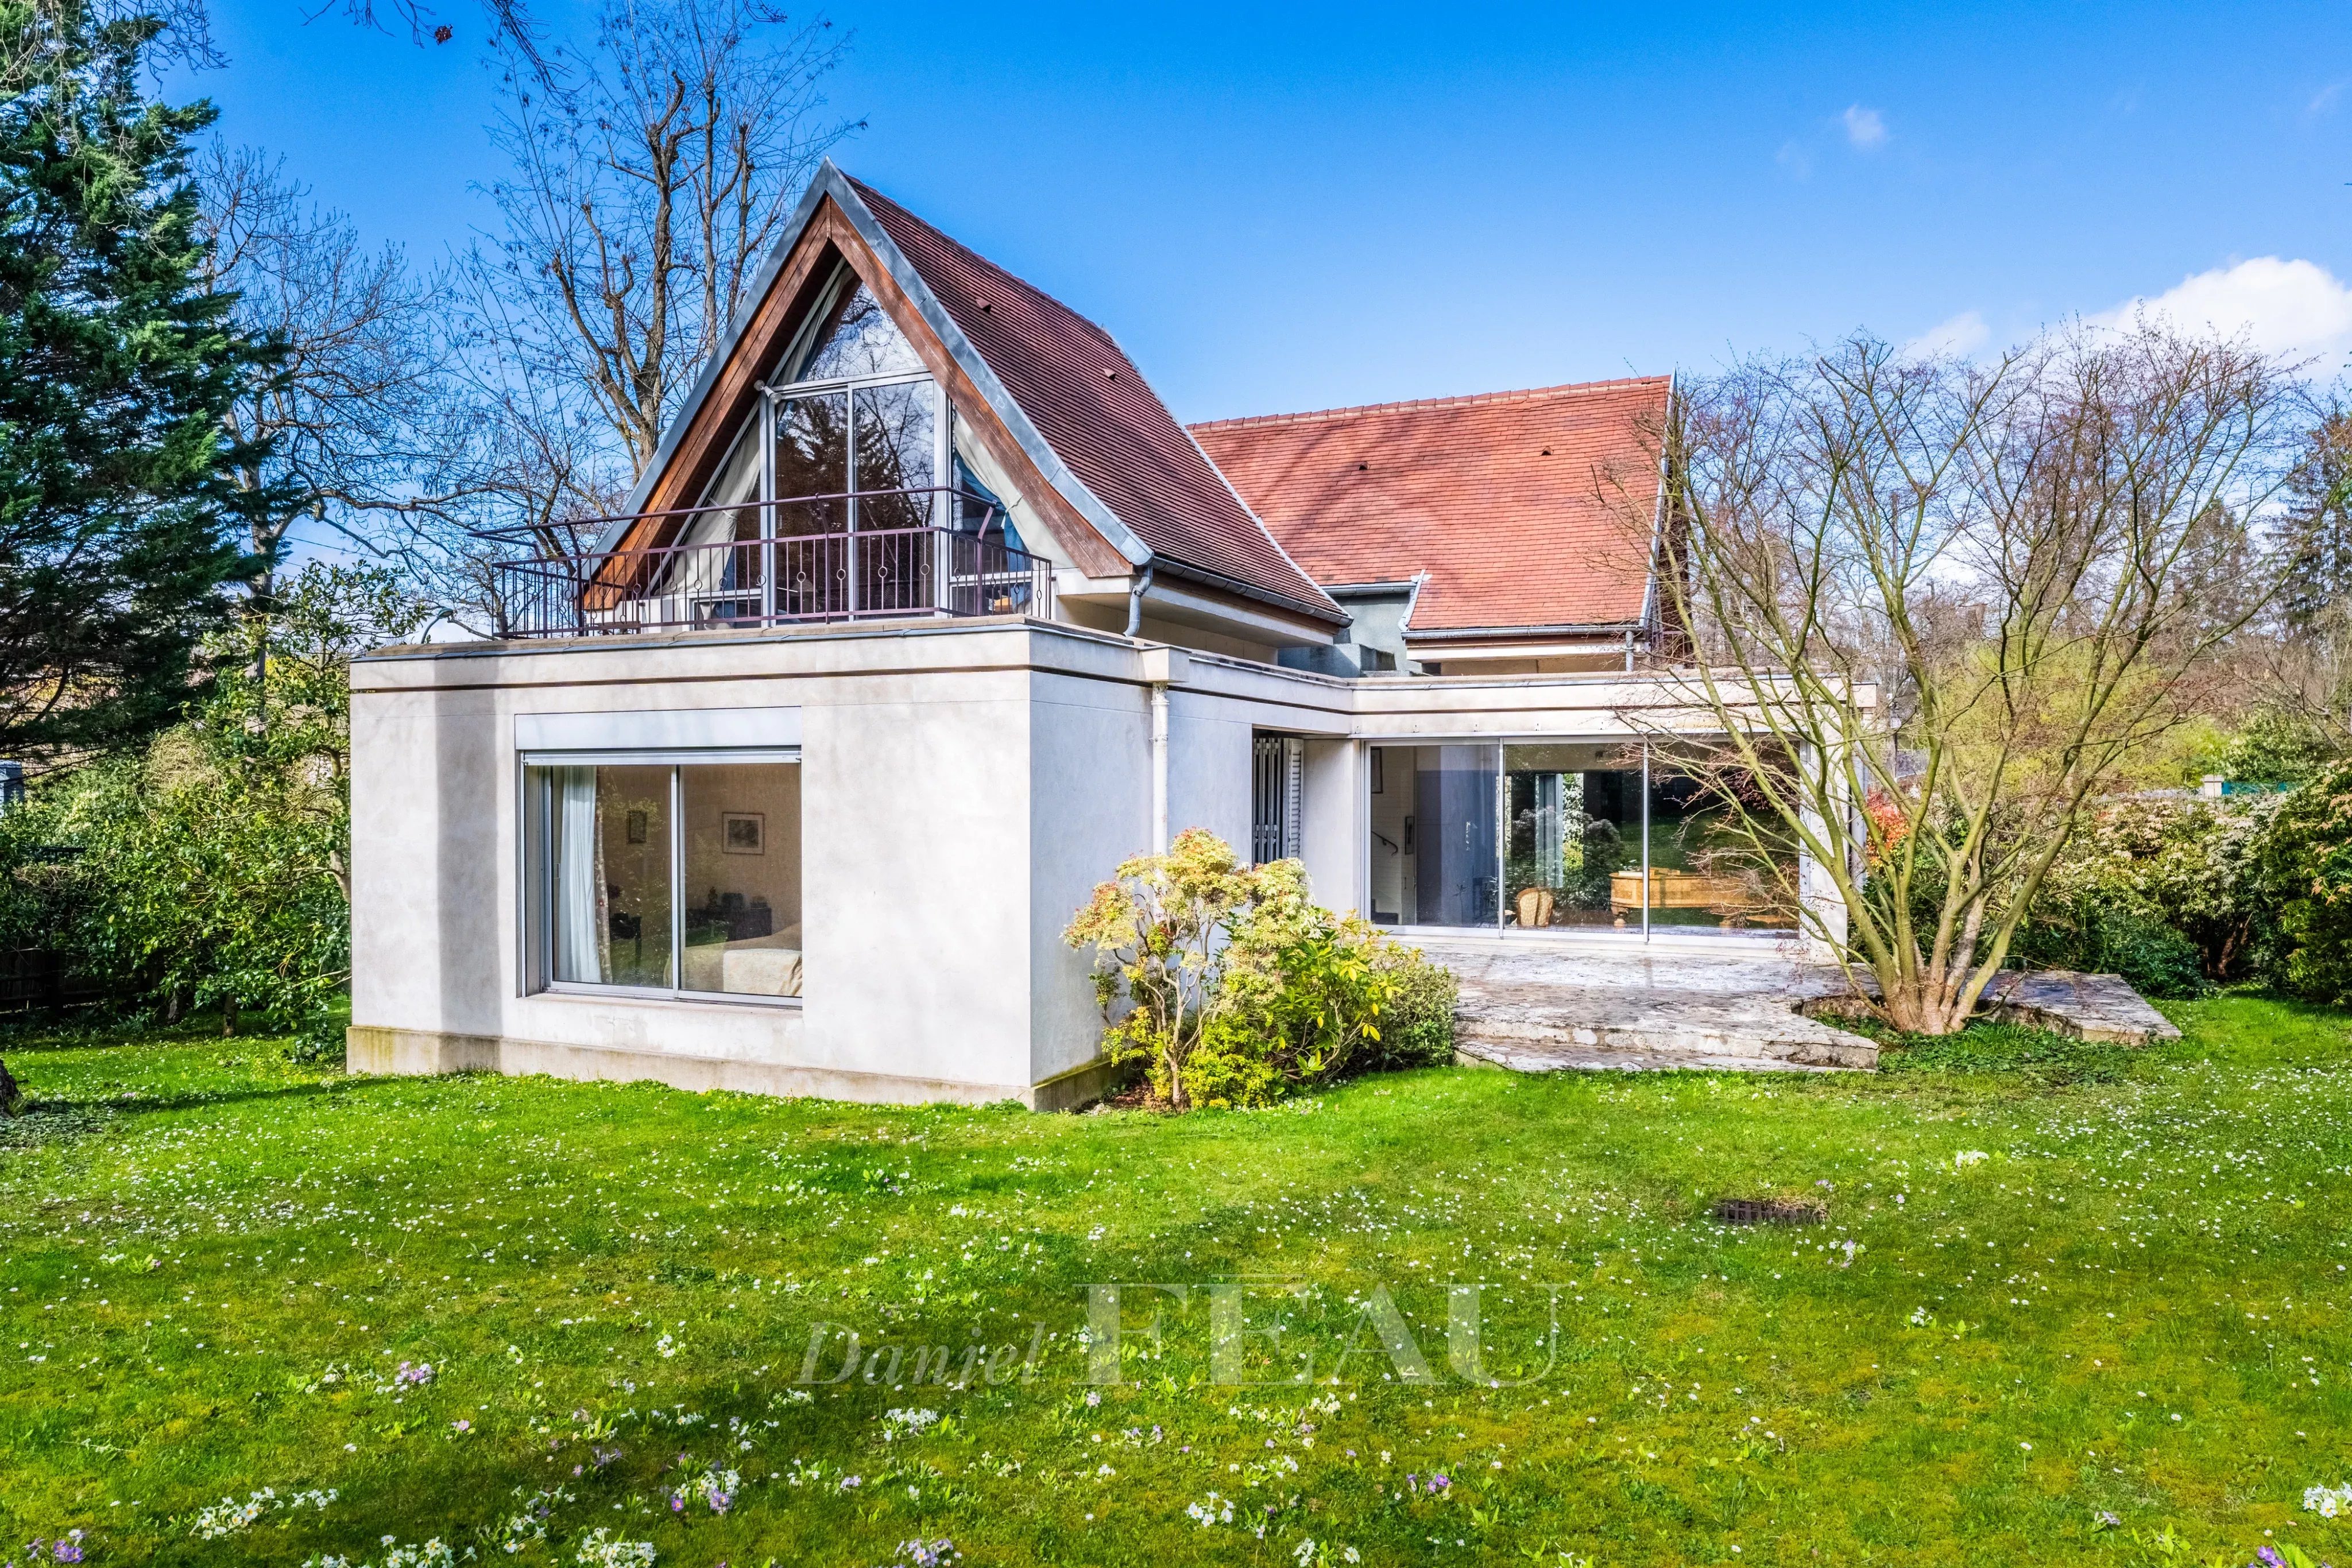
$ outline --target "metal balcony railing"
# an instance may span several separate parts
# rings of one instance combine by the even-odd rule
[[[801,497],[575,521],[527,533],[543,553],[493,565],[493,590],[505,637],[565,637],[805,622],[1052,612],[1053,572],[1050,561],[1006,544],[1000,511],[982,497],[948,489],[907,489]],[[622,530],[620,547],[601,552],[585,545],[616,522],[651,524],[642,533],[672,542],[630,546],[632,528]],[[931,523],[937,517],[952,517],[955,527]]]

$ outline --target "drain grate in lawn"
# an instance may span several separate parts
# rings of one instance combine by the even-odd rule
[[[1737,1226],[1774,1225],[1812,1225],[1825,1223],[1828,1215],[1824,1206],[1812,1202],[1785,1199],[1725,1198],[1716,1203],[1711,1215],[1719,1223]]]

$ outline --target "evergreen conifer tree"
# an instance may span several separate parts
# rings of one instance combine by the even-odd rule
[[[245,378],[268,371],[275,349],[240,337],[229,321],[230,298],[203,283],[195,192],[186,177],[190,138],[215,118],[210,104],[164,105],[142,89],[142,64],[162,27],[155,18],[96,13],[82,0],[0,0],[0,756],[84,753],[140,736],[172,719],[192,698],[197,641],[230,611],[226,585],[255,569],[239,547],[242,497],[228,482],[223,414]]]

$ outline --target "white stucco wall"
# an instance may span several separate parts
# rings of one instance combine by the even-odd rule
[[[1100,1026],[1085,957],[1061,940],[1073,912],[1123,858],[1151,847],[1150,680],[1169,679],[1168,826],[1204,826],[1245,850],[1251,820],[1251,737],[1259,730],[1307,737],[1301,850],[1320,900],[1340,909],[1367,907],[1368,748],[1372,740],[1635,734],[1635,709],[1662,700],[1656,685],[1616,676],[1340,681],[1198,652],[1174,662],[1115,634],[1007,620],[390,651],[353,667],[354,1066],[395,1071],[478,1066],[875,1099],[1022,1098],[1050,1103],[1094,1082]],[[519,716],[569,715],[593,733],[635,714],[646,722],[722,712],[789,715],[800,742],[803,994],[797,1005],[536,991],[523,942]]]

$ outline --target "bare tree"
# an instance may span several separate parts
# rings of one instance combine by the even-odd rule
[[[438,330],[439,303],[436,281],[414,275],[397,246],[368,247],[343,214],[318,206],[276,158],[215,142],[197,171],[211,282],[237,297],[235,314],[250,335],[277,343],[281,357],[253,375],[230,413],[228,434],[236,445],[257,455],[235,475],[260,573],[252,585],[257,602],[267,603],[289,530],[308,517],[372,551],[386,519],[445,507],[482,486],[456,464],[446,386],[446,351]]]
[[[2273,592],[2294,548],[2265,509],[2291,465],[2299,394],[2282,371],[2242,344],[2190,339],[2145,320],[2117,333],[2058,335],[1988,365],[1909,359],[1864,336],[1805,363],[1751,363],[1683,388],[1659,442],[1670,486],[1661,586],[1669,617],[1691,630],[1694,657],[1669,673],[1688,703],[1681,728],[1719,732],[1696,762],[1811,931],[1874,984],[1885,1017],[1906,1031],[1950,1033],[1971,1016],[2050,867],[2122,759],[2196,707],[2199,683]],[[1811,885],[1796,878],[1791,847],[1811,861]]]
[[[853,127],[825,115],[821,86],[846,46],[823,19],[796,25],[761,0],[606,0],[590,52],[556,51],[549,75],[504,46],[506,102],[493,132],[513,172],[490,188],[506,225],[499,245],[471,256],[467,273],[482,322],[504,334],[504,350],[530,374],[584,388],[587,405],[611,432],[614,462],[632,482],[649,461],[684,387],[744,305],[746,288],[821,155]]]
[[[617,511],[626,494],[628,471],[614,461],[609,427],[596,416],[578,384],[549,375],[530,348],[530,329],[516,318],[528,308],[493,292],[471,295],[457,316],[460,330],[447,385],[452,404],[464,414],[450,429],[450,468],[469,477],[469,491],[454,504],[410,512],[388,549],[452,621],[480,635],[501,635],[517,623],[524,608],[510,598],[530,580],[499,570],[499,562],[523,552],[558,559],[575,555],[582,543],[574,520]]]

